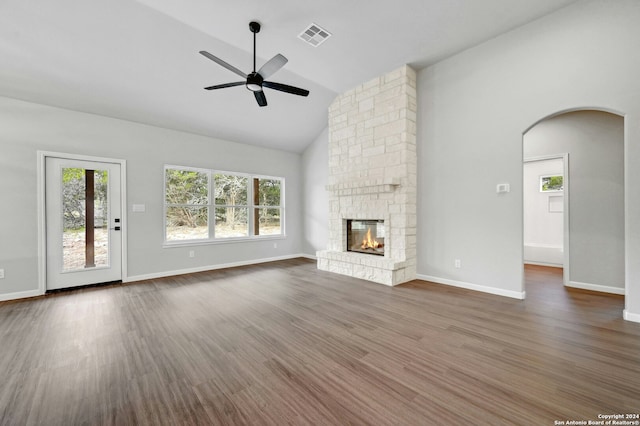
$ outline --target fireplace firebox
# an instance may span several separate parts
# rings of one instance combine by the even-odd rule
[[[383,220],[365,220],[347,219],[347,251],[363,253],[375,255],[384,255],[385,249],[385,225]]]

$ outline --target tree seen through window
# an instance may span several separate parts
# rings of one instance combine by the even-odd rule
[[[183,169],[175,167],[167,167],[165,174],[165,208],[166,242],[202,239],[244,238],[263,235],[283,235],[282,219],[283,215],[282,197],[283,179],[275,178],[256,177],[247,175],[203,170]]]

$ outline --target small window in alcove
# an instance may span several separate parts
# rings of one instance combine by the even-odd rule
[[[546,175],[540,176],[540,192],[559,192],[563,191],[563,176],[560,174],[556,174],[552,175]]]

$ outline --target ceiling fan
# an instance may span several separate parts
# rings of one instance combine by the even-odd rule
[[[287,58],[280,54],[278,54],[268,61],[256,72],[256,34],[260,31],[261,27],[258,22],[250,22],[249,26],[250,30],[253,34],[253,70],[250,74],[246,74],[237,68],[231,65],[219,58],[205,51],[200,51],[199,53],[245,79],[245,81],[234,82],[205,87],[205,90],[212,90],[243,85],[245,85],[248,90],[252,91],[259,106],[263,107],[267,105],[267,101],[263,89],[264,87],[300,96],[308,96],[309,91],[307,90],[284,84],[268,81],[265,80],[282,68],[288,62]]]

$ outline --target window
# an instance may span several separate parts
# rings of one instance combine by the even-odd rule
[[[196,170],[166,168],[165,173],[165,190],[166,222],[166,227],[165,241],[175,241],[208,238],[209,232],[208,220],[209,210],[209,173]]]
[[[214,178],[215,186],[215,238],[245,237],[249,235],[248,208],[248,178],[244,176],[216,173]]]
[[[284,214],[283,200],[284,178],[270,177],[173,166],[165,166],[165,243],[175,243],[217,241],[260,238],[266,236],[284,236],[283,218]]]
[[[563,191],[563,177],[560,173],[555,175],[548,175],[540,176],[540,192],[558,192]]]
[[[253,187],[254,207],[253,206],[254,235],[277,235],[282,234],[281,218],[282,214],[281,201],[281,194],[282,180],[270,178],[252,178]]]

